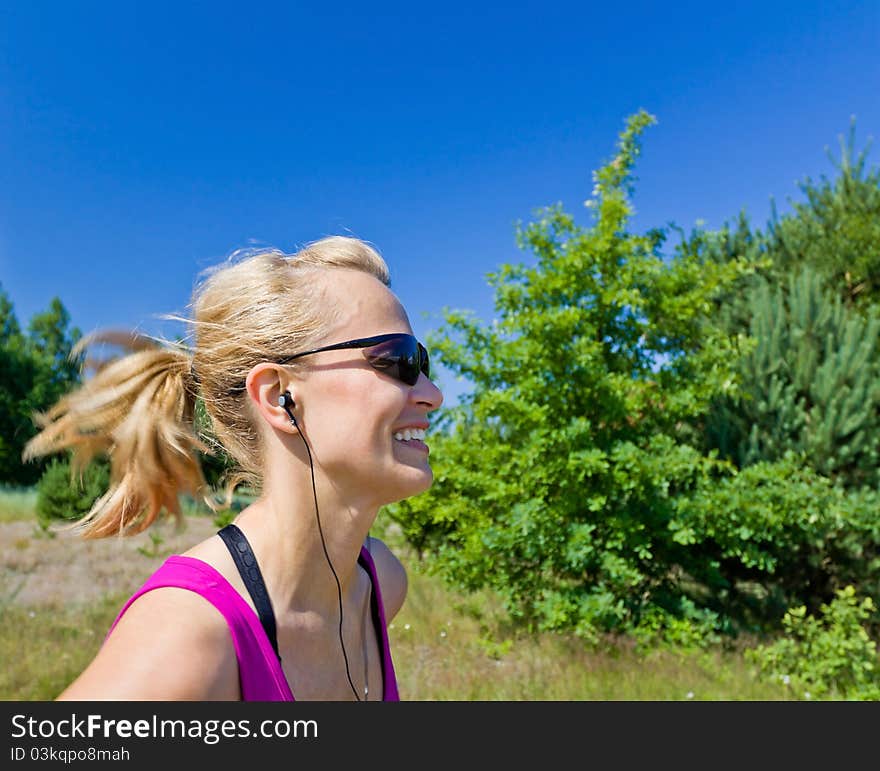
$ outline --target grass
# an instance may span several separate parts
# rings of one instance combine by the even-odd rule
[[[0,486],[0,523],[29,519],[34,519],[34,514],[37,498],[37,493],[35,487],[18,487]]]
[[[776,701],[788,696],[778,686],[759,680],[740,652],[724,650],[658,650],[643,652],[631,645],[616,645],[593,651],[575,637],[555,634],[521,635],[508,628],[496,600],[489,594],[462,595],[446,587],[440,578],[427,574],[401,544],[393,544],[393,534],[380,533],[402,557],[409,571],[410,583],[406,604],[388,629],[401,698],[411,701],[666,701],[673,700]],[[97,602],[59,607],[27,607],[15,602],[14,587],[0,597],[0,612],[4,622],[0,627],[0,700],[52,700],[90,662],[126,596],[112,591]],[[25,490],[0,490],[0,522],[34,518],[33,505],[35,495]]]
[[[96,653],[110,624],[126,598],[108,596],[98,603],[63,608],[45,607],[33,609],[10,604],[2,608],[3,625],[0,631],[0,658],[5,664],[0,670],[0,699],[20,701],[45,701],[54,699],[86,666]]]
[[[407,700],[554,701],[588,700],[612,701],[725,700],[772,701],[786,698],[777,686],[759,680],[740,652],[716,650],[656,650],[642,653],[634,645],[608,645],[596,651],[574,636],[553,634],[521,635],[508,630],[495,600],[489,595],[475,595],[466,598],[447,588],[439,578],[426,575],[409,561],[410,585],[407,601],[389,631],[401,695]]]

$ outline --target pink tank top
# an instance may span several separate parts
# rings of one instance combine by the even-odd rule
[[[210,565],[196,558],[173,555],[168,558],[127,601],[118,614],[108,633],[112,631],[130,605],[139,597],[150,590],[163,587],[176,587],[190,590],[204,597],[224,616],[230,629],[238,661],[241,696],[243,701],[293,701],[294,697],[267,635],[256,613],[229,582]],[[388,640],[386,619],[374,562],[368,550],[362,546],[359,561],[368,572],[372,583],[374,600],[372,617],[380,645],[383,680],[383,701],[399,701],[398,689]]]

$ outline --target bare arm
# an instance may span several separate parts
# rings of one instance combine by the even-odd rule
[[[140,597],[130,606],[88,667],[58,696],[56,700],[143,700],[236,700],[240,698],[237,661],[230,633],[222,615],[207,601],[190,591],[171,587],[152,590]]]

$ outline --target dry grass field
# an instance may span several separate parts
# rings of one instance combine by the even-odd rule
[[[426,574],[402,544],[394,544],[386,533],[375,533],[386,537],[408,567],[411,585],[405,606],[389,628],[393,657],[403,700],[472,701],[513,700],[782,700],[788,695],[772,685],[758,681],[739,653],[718,651],[640,651],[632,646],[617,646],[597,651],[586,648],[580,640],[560,635],[519,635],[507,627],[496,602],[487,595],[463,596],[445,586],[439,578]],[[51,700],[77,675],[95,653],[122,603],[170,553],[181,552],[218,529],[210,515],[186,516],[181,530],[168,520],[142,534],[124,539],[81,540],[70,529],[48,536],[36,525],[32,496],[19,492],[0,496],[0,634],[0,700]]]

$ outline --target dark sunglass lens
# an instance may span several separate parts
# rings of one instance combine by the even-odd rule
[[[412,338],[403,336],[389,341],[378,344],[365,351],[366,358],[372,367],[389,375],[409,385],[416,385],[419,373],[419,352]]]

